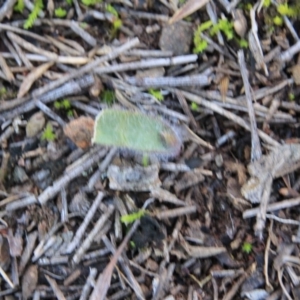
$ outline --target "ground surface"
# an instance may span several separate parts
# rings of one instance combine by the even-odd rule
[[[300,8],[298,2],[270,3],[266,1],[190,1],[183,3],[175,1],[67,1],[29,2],[7,0],[0,8],[0,142],[0,202],[1,226],[0,245],[1,297],[25,299],[162,299],[300,299],[299,268],[300,146],[299,142],[300,46]],[[107,109],[112,113],[96,118],[99,112]]]

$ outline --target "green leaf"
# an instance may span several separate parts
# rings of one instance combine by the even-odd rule
[[[114,91],[110,90],[104,90],[101,94],[101,98],[106,104],[111,105],[116,101],[116,99]]]
[[[62,107],[60,102],[59,101],[55,101],[54,103],[54,107],[57,109],[61,109],[61,107]]]
[[[198,26],[198,27],[196,31],[198,33],[200,33],[212,27],[213,25],[212,21],[207,21]]]
[[[73,1],[71,0],[66,0],[66,1],[68,5],[72,5]]]
[[[35,0],[33,9],[27,19],[24,24],[24,29],[28,29],[32,27],[36,19],[37,19],[38,15],[43,8],[43,0]]]
[[[110,4],[106,5],[106,12],[110,13],[116,17],[119,17],[117,10]]]
[[[102,2],[102,0],[81,0],[82,3],[87,6],[93,6],[97,4]]]
[[[48,123],[42,134],[41,138],[42,140],[51,141],[55,140],[56,136],[54,132],[53,131],[52,125],[49,123]]]
[[[142,165],[145,167],[149,166],[149,156],[146,154],[144,154],[142,158]]]
[[[64,18],[67,14],[67,11],[64,9],[60,7],[56,9],[55,9],[54,13],[56,17],[60,18]]]
[[[251,252],[253,247],[251,243],[248,242],[244,242],[242,247],[242,251],[248,254]]]
[[[150,89],[147,91],[159,101],[163,101],[164,100],[164,96],[162,94],[160,90]]]
[[[113,26],[114,30],[118,30],[122,25],[123,24],[121,19],[118,19],[114,20],[112,24],[113,24]]]
[[[194,111],[198,111],[199,108],[197,103],[193,102],[192,102],[190,106],[191,110]]]
[[[291,6],[288,5],[288,3],[283,3],[285,4],[279,4],[277,8],[278,13],[282,15],[282,16],[295,17],[297,15],[297,11]]]
[[[15,6],[14,7],[14,11],[16,11],[22,13],[23,13],[24,7],[25,7],[24,0],[18,0]]]
[[[157,118],[135,111],[129,111],[114,109],[104,109],[97,116],[94,127],[94,134],[92,139],[92,143],[107,146],[112,146],[137,152],[163,156],[168,157],[177,155],[179,153],[181,146],[181,141],[172,127],[161,119]]]
[[[244,39],[242,39],[238,40],[238,41],[241,48],[248,48],[249,44],[248,46],[248,41]]]
[[[271,2],[271,0],[264,0],[263,2],[263,6],[267,8],[270,6]]]
[[[283,21],[282,17],[278,16],[275,16],[273,19],[273,23],[278,26],[282,26],[283,25]]]
[[[205,50],[207,49],[208,45],[207,41],[202,39],[196,43],[195,42],[195,46],[193,50],[193,53],[197,54],[201,53]]]
[[[146,211],[144,210],[139,210],[138,212],[122,216],[120,219],[122,223],[125,223],[123,224],[127,225],[134,222],[135,221],[141,218],[145,215]]]

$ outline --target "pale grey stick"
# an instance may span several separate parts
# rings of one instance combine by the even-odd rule
[[[36,240],[37,240],[38,234],[37,230],[36,230],[26,236],[28,237],[26,239],[27,241],[26,246],[23,251],[19,265],[19,274],[22,275],[28,262],[29,261],[31,256],[34,249]]]
[[[87,300],[91,290],[97,274],[97,269],[95,268],[91,268],[90,271],[89,275],[83,288],[82,291],[81,295],[79,300]]]
[[[14,48],[13,46],[5,35],[3,35],[5,34],[1,35],[2,40],[7,48],[8,48],[9,52],[9,53],[15,60],[18,65],[18,66],[22,66],[22,62],[17,52]],[[2,52],[2,55],[5,59],[5,57]]]
[[[95,60],[80,68],[75,72],[70,74],[68,74],[59,79],[52,82],[47,85],[36,90],[32,93],[33,97],[38,97],[51,90],[59,86],[60,86],[70,80],[81,76],[86,73],[92,71],[98,66],[102,63],[107,62],[105,61],[111,60],[117,57],[122,53],[139,44],[139,39],[137,38],[133,38],[135,39],[130,40],[112,52],[102,57]]]
[[[87,43],[91,46],[94,47],[97,45],[97,40],[86,31],[78,25],[78,23],[74,21],[71,21],[71,27],[70,27],[74,33],[75,33],[79,36]]]
[[[3,4],[2,5],[0,9],[0,24],[4,18],[5,18],[5,16],[11,12],[14,6],[17,1],[18,0],[8,0]]]
[[[94,83],[94,77],[91,75],[87,75],[80,78],[76,80],[68,82],[62,86],[39,97],[40,101],[44,103],[48,103],[56,100],[63,97],[75,94],[80,92],[84,89],[90,86]],[[19,101],[19,99],[11,100],[17,103],[9,102],[13,107],[20,105],[12,110],[5,112],[0,116],[6,119],[11,119],[15,117],[31,110],[35,108],[35,104],[34,99],[29,100],[31,99],[27,97],[21,99],[22,101]],[[28,100],[23,104],[23,100]],[[1,106],[0,109],[1,112]]]
[[[291,47],[285,51],[283,52],[279,55],[279,59],[283,62],[285,62],[290,61],[293,57],[293,56],[299,52],[300,52],[300,40]]]
[[[101,163],[98,169],[90,178],[87,185],[87,190],[92,190],[97,181],[99,180],[104,171],[108,166],[113,158],[117,152],[118,151],[117,148],[113,147],[114,148],[111,148],[109,152]]]
[[[58,300],[66,300],[66,299],[59,287],[57,283],[54,279],[50,278],[49,276],[44,274],[44,275],[51,287],[55,295]]]
[[[137,62],[125,63],[121,63],[121,64],[104,67],[99,67],[95,69],[95,72],[100,75],[105,73],[122,72],[132,70],[151,68],[158,67],[167,66],[171,66],[180,64],[184,64],[194,62],[198,59],[198,55],[184,55],[182,56],[178,56],[170,58],[151,59],[147,60],[142,60]]]
[[[31,196],[24,198],[20,200],[15,201],[8,204],[5,209],[7,211],[11,211],[16,210],[20,208],[27,207],[30,205],[38,203],[36,196]]]
[[[66,124],[66,123],[61,117],[56,114],[49,108],[43,103],[39,100],[36,100],[35,103],[36,106],[48,116],[52,119],[56,121],[60,126],[64,127]]]
[[[300,197],[296,197],[298,198],[294,198],[286,200],[280,202],[272,203],[267,206],[267,212],[270,212],[279,210],[289,208],[300,205]],[[256,216],[259,210],[259,207],[255,208],[254,208],[246,210],[243,213],[243,217],[244,219],[251,218]]]
[[[86,238],[82,243],[80,247],[76,252],[73,257],[72,260],[74,264],[78,264],[85,253],[93,242],[94,237],[98,234],[100,230],[104,225],[107,221],[110,216],[113,212],[115,208],[111,205],[109,205],[105,213],[103,213],[99,220],[96,223],[91,231]]]
[[[200,105],[202,105],[212,110],[217,113],[226,117],[239,125],[247,130],[251,129],[249,124],[242,118],[228,111],[223,109],[219,106],[218,105],[207,100],[201,97],[191,93],[183,91],[180,91],[185,97],[191,101],[193,101]],[[274,146],[279,146],[279,143],[273,139],[268,135],[262,131],[258,129],[258,133],[261,138],[267,143]]]
[[[212,79],[212,77],[203,75],[191,75],[193,76],[171,77],[158,77],[154,78],[150,77],[142,78],[132,77],[128,77],[124,80],[128,83],[135,86],[150,88],[148,87],[155,88],[170,87],[187,86],[185,87],[193,86],[197,87],[206,86],[210,84]]]
[[[143,292],[140,286],[132,272],[129,266],[128,259],[125,253],[124,253],[120,256],[119,261],[119,262],[123,270],[126,275],[129,282],[136,295],[143,295]],[[102,240],[108,249],[113,253],[117,252],[116,251],[114,247],[107,237],[105,235],[102,239]],[[125,257],[126,259],[123,258]]]
[[[69,253],[73,252],[80,242],[80,241],[85,233],[87,228],[91,221],[96,211],[99,207],[99,205],[102,200],[104,196],[104,194],[103,192],[99,192],[91,207],[85,217],[79,228],[78,228],[74,237],[70,244],[68,246],[64,253]]]
[[[260,142],[257,130],[257,126],[255,118],[255,114],[253,106],[251,94],[250,85],[248,78],[248,73],[245,62],[244,54],[243,50],[239,50],[238,53],[238,60],[240,67],[242,78],[244,85],[246,99],[247,103],[251,129],[251,161],[255,161],[261,158],[262,154],[261,145],[260,147]]]
[[[86,170],[91,168],[93,166],[98,163],[101,158],[106,154],[106,149],[102,149],[102,151],[99,151],[96,146],[96,152],[95,149],[91,149],[89,157],[84,163],[74,168],[71,168],[71,172],[68,172],[61,177],[53,183],[53,185],[47,188],[38,196],[38,200],[40,204],[44,205],[46,202],[52,198],[60,191],[62,187],[66,186],[70,181],[79,176]]]

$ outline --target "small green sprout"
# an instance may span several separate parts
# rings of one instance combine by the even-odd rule
[[[144,154],[142,158],[142,165],[145,167],[149,166],[149,156],[146,154]]]
[[[163,101],[164,100],[164,96],[162,94],[160,90],[150,89],[149,88],[148,92],[159,101]]]
[[[107,5],[106,6],[106,12],[110,13],[116,17],[119,17],[118,14],[117,10],[110,4],[109,4]]]
[[[102,0],[81,0],[82,3],[87,6],[93,6],[102,2]]]
[[[115,18],[112,23],[113,27],[113,30],[116,31],[122,26],[122,22],[116,9],[110,4],[109,4],[107,5],[106,6],[106,12],[112,14]]]
[[[134,248],[132,249],[136,248],[136,243],[135,245],[134,241],[130,241],[129,243],[131,248]]]
[[[14,7],[14,11],[18,12],[23,13],[25,6],[24,0],[18,0],[15,6]]]
[[[54,103],[54,107],[57,109],[62,109],[67,110],[71,108],[71,104],[69,100],[68,99],[64,99],[61,101],[55,101]]]
[[[212,36],[213,35],[217,34],[220,31],[224,33],[227,39],[228,40],[229,40],[233,39],[234,35],[234,31],[233,22],[230,21],[226,18],[222,19],[220,19],[217,24],[213,25],[213,27],[210,32]]]
[[[252,250],[253,247],[251,243],[247,242],[244,242],[242,246],[242,251],[247,254],[250,254]]]
[[[66,1],[68,5],[72,5],[73,1],[71,0],[66,0]]]
[[[112,105],[116,100],[115,94],[114,91],[110,90],[104,90],[101,94],[100,98],[108,105]]]
[[[278,13],[283,16],[294,17],[298,16],[297,15],[297,11],[294,6],[289,6],[288,3],[281,3],[283,4],[279,4],[277,8]]]
[[[295,101],[295,95],[293,93],[289,93],[288,96],[289,100],[291,101]]]
[[[194,111],[198,111],[199,107],[197,103],[193,102],[192,102],[190,106],[191,110]]]
[[[282,26],[283,24],[283,20],[281,16],[275,16],[273,19],[273,23],[278,26]]]
[[[59,18],[63,18],[67,15],[67,11],[64,9],[60,7],[56,9],[55,8],[54,15]]]
[[[193,41],[194,43],[194,47],[193,52],[196,54],[202,53],[207,47],[208,45],[207,41],[205,40],[201,37],[201,33],[206,30],[207,30],[213,26],[213,25],[212,21],[207,21],[198,26],[195,32],[194,33]]]
[[[241,48],[248,48],[249,45],[247,40],[242,38],[243,39],[237,39],[238,42]]]
[[[53,131],[52,125],[49,123],[48,123],[42,134],[41,139],[44,140],[49,141],[47,142],[55,140],[56,136],[54,132]]]
[[[271,4],[271,0],[264,0],[263,3],[263,7],[268,8]]]
[[[38,17],[38,14],[42,11],[43,7],[43,0],[35,0],[33,10],[32,10],[24,24],[24,29],[28,29],[32,27],[35,21]]]
[[[3,85],[0,89],[0,97],[4,96],[7,92],[7,90]]]
[[[143,217],[146,213],[146,211],[144,210],[140,210],[135,213],[130,214],[122,216],[121,218],[121,222],[125,224],[126,226]]]

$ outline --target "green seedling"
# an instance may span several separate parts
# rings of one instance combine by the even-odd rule
[[[42,11],[43,7],[43,0],[35,0],[33,9],[31,13],[29,15],[27,19],[24,24],[24,29],[28,29],[32,27],[34,23],[37,18],[39,13]]]
[[[54,132],[53,131],[52,125],[49,123],[48,123],[42,134],[41,139],[44,140],[49,141],[47,142],[55,140],[56,136]]]
[[[137,220],[141,219],[146,213],[146,211],[144,210],[140,210],[136,212],[131,214],[125,215],[120,218],[121,222],[125,224],[127,227],[127,225],[132,223]]]
[[[207,21],[198,26],[195,32],[194,33],[193,41],[194,43],[194,47],[193,52],[196,54],[201,53],[207,48],[208,44],[203,38],[202,40],[201,33],[204,32],[206,30],[210,29],[213,25],[212,21]]]
[[[234,31],[233,22],[229,21],[229,20],[225,18],[223,19],[219,19],[218,23],[213,25],[213,27],[210,32],[211,35],[214,35],[221,31],[222,32],[224,33],[227,39],[228,40],[229,40],[233,39],[234,35]]]
[[[278,26],[282,26],[283,24],[283,18],[280,16],[275,16],[273,19],[273,23]]]
[[[289,100],[291,101],[295,101],[295,95],[293,93],[289,93],[288,96]]]
[[[24,0],[18,0],[15,6],[14,7],[14,11],[18,12],[23,13],[25,6]]]
[[[92,141],[93,144],[99,144],[105,146],[111,146],[143,154],[156,155],[163,157],[175,156],[179,153],[181,146],[181,141],[172,127],[160,118],[155,118],[139,112],[113,109],[105,109],[100,112],[95,121],[94,130]]]
[[[278,13],[283,16],[294,17],[298,16],[297,15],[297,9],[294,7],[287,4],[289,3],[281,3],[283,4],[279,4],[277,8]]]
[[[122,22],[116,9],[110,4],[106,5],[106,12],[111,14],[115,17],[113,21],[112,20],[113,29],[113,33],[114,33],[122,26]]]
[[[149,156],[146,154],[145,153],[142,157],[142,164],[144,167],[148,167],[149,165]]]
[[[150,89],[149,88],[148,92],[159,101],[163,101],[164,100],[164,96],[162,94],[160,90]]]
[[[102,2],[102,0],[81,0],[82,3],[87,6],[93,6]]]
[[[54,15],[59,18],[63,18],[67,15],[67,11],[64,9],[60,7],[56,9],[55,8]]]
[[[66,1],[68,5],[72,5],[73,1],[71,0],[66,0]]]
[[[104,90],[101,94],[101,99],[108,105],[112,105],[116,100],[116,99],[114,91],[110,90]]]
[[[194,111],[198,111],[199,107],[197,103],[193,102],[192,102],[190,106],[191,110]]]
[[[247,254],[250,254],[252,250],[253,247],[251,243],[247,242],[244,242],[242,247],[242,251]]]
[[[54,107],[59,110],[63,110],[66,111],[68,117],[72,117],[73,116],[73,112],[71,108],[71,104],[69,100],[68,99],[64,99],[60,101],[55,101],[54,103]]]
[[[263,7],[268,8],[270,6],[271,2],[271,0],[264,0],[263,3]]]

